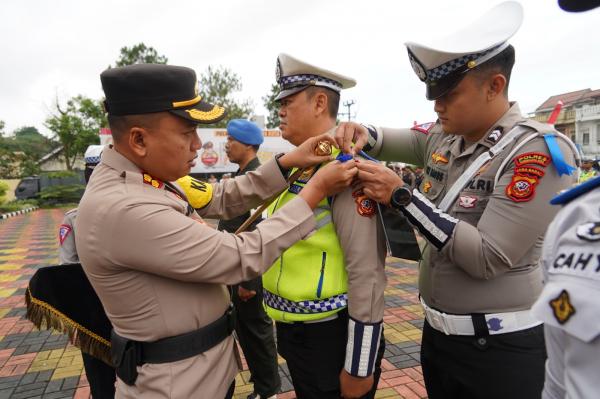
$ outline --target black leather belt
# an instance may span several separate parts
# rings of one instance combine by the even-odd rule
[[[234,328],[234,312],[231,306],[224,315],[207,326],[194,331],[176,336],[164,338],[154,342],[143,342],[131,340],[120,336],[113,330],[111,334],[111,356],[119,378],[129,385],[134,385],[137,378],[137,367],[147,363],[169,363],[189,358],[202,353],[212,348],[231,335]]]

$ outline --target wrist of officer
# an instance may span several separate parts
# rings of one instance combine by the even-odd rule
[[[389,206],[397,210],[399,210],[409,205],[412,201],[412,191],[410,187],[404,184],[398,186],[392,191],[389,203]]]
[[[291,168],[287,161],[288,161],[289,157],[286,157],[287,154],[283,153],[278,153],[280,154],[275,155],[275,160],[279,169],[286,180],[288,176]]]

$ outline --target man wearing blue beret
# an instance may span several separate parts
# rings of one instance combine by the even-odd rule
[[[249,395],[249,399],[275,398],[281,384],[278,372],[277,355],[273,331],[272,321],[267,315],[262,305],[262,279],[260,277],[231,286],[232,298],[237,314],[235,329],[251,373],[251,380],[254,384],[254,392]],[[263,142],[263,131],[257,125],[250,121],[242,119],[233,119],[228,123],[227,128],[228,137],[226,147],[227,156],[232,163],[239,164],[235,177],[257,169],[261,165],[256,153]],[[219,221],[218,229],[230,232],[235,232],[251,214],[249,212],[234,218]],[[253,230],[262,219],[258,218],[248,229]]]

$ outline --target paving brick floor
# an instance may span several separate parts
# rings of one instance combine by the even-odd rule
[[[79,350],[69,344],[66,336],[49,331],[39,331],[24,318],[25,312],[24,293],[31,275],[40,267],[57,263],[57,226],[61,223],[64,209],[39,210],[23,215],[0,221],[0,398],[54,399],[67,398],[86,399],[90,397],[89,385],[86,379]],[[389,258],[386,269],[388,279],[385,301],[384,330],[387,345],[383,362],[383,372],[377,392],[377,398],[426,398],[419,360],[419,355],[423,314],[418,303],[416,284],[417,274],[416,265]],[[244,398],[253,391],[247,366],[237,377],[235,398]],[[295,398],[288,370],[284,361],[280,358],[280,373],[282,380],[282,392],[277,396],[281,399]]]

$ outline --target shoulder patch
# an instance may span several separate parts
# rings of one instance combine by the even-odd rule
[[[65,240],[71,232],[72,231],[72,227],[69,225],[65,224],[61,224],[59,228],[59,240],[61,247]]]
[[[521,154],[514,158],[515,165],[518,167],[532,164],[541,166],[545,167],[549,165],[551,161],[551,156],[543,153],[535,152],[530,152],[528,153]]]
[[[435,124],[435,122],[427,122],[429,123],[418,124],[420,125],[415,125],[411,127],[411,130],[417,131],[426,134],[428,134],[432,128]]]
[[[567,291],[563,289],[559,296],[551,300],[550,300],[549,304],[553,310],[553,314],[556,319],[561,325],[565,323],[576,313],[576,309],[574,307],[570,302],[569,295]]]
[[[492,144],[496,144],[500,139],[502,135],[503,131],[504,130],[500,127],[499,127],[495,129],[487,136],[486,141]]]
[[[353,192],[352,195],[355,199],[355,203],[357,204],[357,211],[360,216],[369,217],[373,216],[376,212],[376,202],[369,198],[363,193],[362,188]]]
[[[162,181],[155,179],[150,175],[147,173],[143,173],[143,182],[156,188],[162,188],[164,184]]]
[[[531,166],[523,166],[519,167],[515,167],[514,172],[516,173],[528,175],[534,177],[541,178],[544,176],[545,172],[542,170],[538,168]]]
[[[507,185],[506,190],[506,196],[515,202],[525,202],[529,201],[534,198],[535,192],[535,188],[539,181],[538,177],[531,176],[523,174],[515,173],[512,178],[511,182]]]
[[[600,222],[592,222],[586,223],[581,225],[577,227],[576,233],[577,237],[586,241],[591,241],[591,242],[600,240]]]

